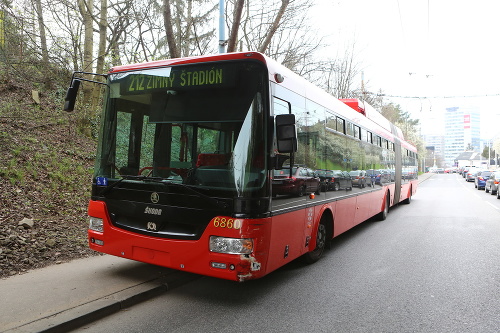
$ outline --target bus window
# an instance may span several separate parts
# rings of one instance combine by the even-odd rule
[[[336,117],[327,113],[326,123],[325,123],[327,128],[330,130],[336,130],[337,125],[336,118]]]
[[[274,115],[285,114],[289,114],[290,112],[290,103],[287,102],[281,99],[274,97],[273,100],[273,107]]]
[[[340,133],[346,134],[345,129],[345,120],[343,118],[337,117],[337,131],[342,132]]]
[[[360,139],[360,127],[355,125],[354,124],[353,130],[354,128],[354,136],[356,139]]]
[[[367,131],[365,129],[361,128],[360,131],[361,129],[361,140],[365,142],[369,141],[367,139]]]
[[[344,133],[350,136],[354,136],[354,133],[353,124],[349,122],[346,122],[345,128],[346,126],[346,133]]]
[[[198,131],[198,153],[214,153],[219,151],[219,147],[218,143],[219,139],[219,131],[213,129],[207,128],[199,128]]]
[[[388,149],[388,141],[386,139],[382,139],[382,148],[387,149]]]

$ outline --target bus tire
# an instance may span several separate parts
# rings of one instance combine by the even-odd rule
[[[308,264],[316,263],[321,257],[326,247],[328,230],[327,228],[326,221],[327,220],[325,215],[323,215],[318,226],[316,234],[316,245],[315,249],[303,255],[302,259]]]
[[[388,215],[390,203],[390,199],[389,192],[387,192],[385,197],[385,201],[383,210],[377,215],[377,220],[379,221],[385,221]]]
[[[405,200],[402,201],[403,204],[409,204],[411,203],[411,199],[412,189],[410,188],[408,196]]]

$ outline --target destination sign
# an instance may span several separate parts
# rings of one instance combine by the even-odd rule
[[[120,95],[143,94],[172,89],[203,88],[228,86],[234,83],[234,66],[206,67],[196,67],[172,68],[172,70],[163,72],[168,75],[152,75],[147,73],[150,71],[145,71],[139,74],[130,74],[118,80],[120,83]],[[151,73],[157,74],[159,71],[152,70]]]

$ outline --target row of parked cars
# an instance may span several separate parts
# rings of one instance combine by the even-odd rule
[[[391,181],[391,172],[387,170],[354,170],[349,172],[340,170],[324,170],[326,169],[315,170],[305,167],[293,167],[290,174],[290,169],[275,170],[272,183],[273,191],[273,195],[279,194],[283,195],[290,194],[301,196],[307,193],[320,193],[320,191],[337,191],[343,189],[350,190],[354,187],[362,188]]]
[[[459,172],[462,176],[468,182],[474,182],[475,187],[479,190],[485,190],[485,193],[489,193],[492,195],[496,195],[498,200],[500,197],[500,190],[499,192],[500,184],[500,170],[494,170],[496,171],[489,170],[485,170],[475,167],[463,167]]]

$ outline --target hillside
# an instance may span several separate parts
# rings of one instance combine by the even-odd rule
[[[65,87],[37,90],[26,80],[15,80],[4,75],[0,79],[0,278],[24,272],[28,270],[96,254],[88,249],[86,240],[87,218],[86,210],[90,193],[90,187],[95,149],[95,141],[91,138],[81,115],[76,111],[70,114],[62,111]]]

